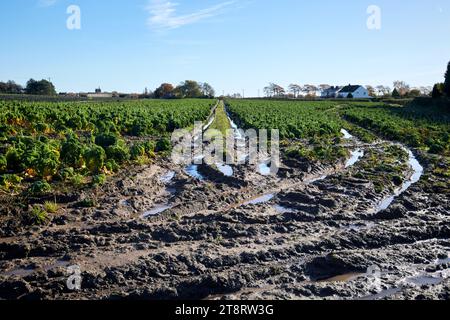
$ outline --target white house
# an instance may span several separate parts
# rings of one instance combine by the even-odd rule
[[[368,90],[364,87],[360,85],[349,85],[342,88],[342,89],[337,92],[337,97],[344,98],[349,98],[349,95],[355,99],[366,99],[370,98]]]

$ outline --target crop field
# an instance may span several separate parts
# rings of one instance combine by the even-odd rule
[[[228,100],[189,99],[92,102],[46,102],[0,101],[0,298],[77,299],[303,299],[395,299],[449,296],[448,269],[450,249],[450,112],[444,108],[413,103],[402,106],[379,102],[323,101]],[[177,164],[171,160],[171,132],[181,128],[192,129],[195,121],[203,121],[204,127],[224,133],[231,129],[237,138],[246,141],[236,129],[279,129],[281,166],[273,175],[266,164]],[[69,291],[64,288],[66,266],[79,265],[83,282],[80,290]],[[375,266],[383,271],[382,287],[374,287],[367,272]]]
[[[115,172],[123,165],[131,161],[140,161],[154,157],[155,153],[170,151],[170,133],[177,129],[190,126],[195,121],[204,121],[210,113],[210,107],[214,104],[214,100],[185,100],[177,101],[100,102],[0,102],[0,188],[6,191],[21,190],[21,181],[36,182],[30,186],[29,192],[38,193],[52,189],[48,182],[55,181],[71,182],[76,185],[82,184],[86,177],[93,176],[93,183],[104,181],[107,172]],[[140,137],[146,137],[149,139],[135,139]],[[134,137],[136,142],[131,141]]]

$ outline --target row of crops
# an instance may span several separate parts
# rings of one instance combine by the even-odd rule
[[[343,128],[341,119],[331,110],[339,104],[334,102],[320,101],[302,102],[250,100],[234,100],[228,102],[228,109],[230,113],[234,118],[239,119],[240,125],[244,128],[253,128],[276,129],[280,130],[280,137],[284,139],[320,137],[340,136],[340,130]]]
[[[412,104],[404,107],[368,102],[348,102],[342,103],[330,101],[279,101],[257,100],[232,100],[227,103],[228,111],[239,123],[244,128],[252,128],[279,129],[281,139],[308,140],[310,144],[318,145],[315,152],[302,148],[296,148],[293,153],[302,155],[309,154],[308,159],[330,157],[335,152],[343,154],[342,150],[334,150],[331,144],[337,144],[341,136],[341,128],[347,128],[364,141],[371,142],[374,138],[372,132],[387,139],[402,142],[412,147],[423,148],[432,153],[444,155],[449,155],[450,147],[450,115],[448,111],[438,107]],[[324,149],[329,151],[324,153]]]
[[[227,107],[229,112],[242,128],[248,129],[252,128],[261,129],[278,129],[280,134],[280,138],[287,142],[287,147],[284,153],[286,157],[301,159],[305,161],[320,161],[323,163],[333,163],[338,160],[342,160],[348,156],[348,150],[339,144],[342,138],[341,129],[347,126],[344,120],[342,120],[338,113],[339,104],[337,102],[321,101],[310,101],[306,102],[290,101],[234,100],[227,103]]]
[[[209,116],[214,100],[174,100],[168,101],[143,100],[122,102],[46,102],[0,101],[0,188],[5,191],[20,190],[23,180],[31,182],[29,192],[36,194],[47,192],[51,189],[49,182],[54,181],[70,182],[75,186],[81,186],[86,183],[100,184],[104,182],[107,174],[117,171],[123,165],[131,161],[143,162],[154,157],[155,153],[168,151],[171,147],[169,135],[173,130],[191,126],[196,121],[203,121]]]
[[[347,107],[343,112],[344,118],[363,127],[373,131],[382,136],[388,139],[402,142],[412,147],[425,149],[431,153],[450,156],[450,113],[444,108],[437,106],[431,106],[418,105],[414,103],[406,107],[400,107],[381,105],[374,106],[360,105],[355,105]]]

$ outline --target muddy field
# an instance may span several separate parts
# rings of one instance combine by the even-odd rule
[[[94,190],[88,189],[80,193],[58,192],[55,198],[62,208],[46,227],[22,227],[20,217],[27,208],[20,208],[20,200],[3,196],[0,247],[0,299],[338,299],[450,299],[450,194],[447,180],[434,174],[434,169],[440,158],[390,142],[381,140],[367,145],[343,130],[345,146],[351,152],[347,160],[334,163],[305,163],[282,156],[282,166],[276,176],[271,176],[263,164],[258,166],[242,165],[229,167],[199,166],[174,166],[169,159],[160,159],[151,164],[123,171],[102,187]],[[81,290],[70,290],[66,284],[75,265],[81,272]],[[400,172],[396,181],[385,178],[386,174],[395,170]]]

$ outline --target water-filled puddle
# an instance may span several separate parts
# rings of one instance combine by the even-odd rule
[[[347,161],[345,165],[345,168],[348,168],[354,165],[358,162],[360,161],[360,160],[364,155],[364,151],[359,149],[351,152],[351,158],[348,160]]]
[[[448,258],[438,259],[436,260],[436,264],[439,265],[446,264],[450,263],[450,257],[446,257]]]
[[[267,163],[260,163],[258,166],[258,170],[261,175],[266,176],[270,175],[271,173],[271,166]]]
[[[185,170],[185,172],[191,177],[200,180],[204,180],[204,176],[199,173],[198,171],[199,167],[198,165],[192,164],[193,165],[189,165]]]
[[[369,230],[375,227],[376,226],[374,222],[366,222],[368,223],[353,224],[349,224],[351,225],[341,228],[347,231],[352,231],[357,232],[367,230]]]
[[[422,275],[420,276],[412,277],[407,279],[406,281],[413,284],[418,286],[431,285],[435,285],[439,284],[445,280],[441,277],[435,277],[426,275]]]
[[[172,208],[172,206],[168,205],[158,205],[151,210],[145,212],[142,216],[144,218],[146,218],[150,216],[154,216],[159,214],[167,210]]]
[[[171,182],[175,176],[175,172],[174,171],[170,171],[168,172],[162,176],[160,177],[160,181],[165,184],[167,184]]]
[[[203,127],[203,131],[205,131],[211,126],[215,119],[215,118],[213,115],[209,120],[209,122]]]
[[[322,175],[324,176],[321,176],[317,178],[311,179],[306,181],[307,184],[312,184],[316,182],[325,180],[328,176],[326,175]]]
[[[295,211],[292,209],[290,209],[280,205],[275,205],[274,208],[277,212],[282,214],[285,213],[291,213]]]
[[[358,278],[363,275],[364,275],[363,273],[359,273],[353,272],[354,273],[349,273],[332,277],[327,279],[321,280],[318,282],[349,282]]]
[[[268,195],[264,195],[251,200],[247,202],[243,203],[243,205],[253,205],[260,204],[268,202],[274,198],[274,194],[266,194]]]
[[[345,137],[343,138],[348,140],[354,138],[347,130],[343,129],[342,128],[341,132],[344,136]]]
[[[391,288],[382,291],[376,294],[367,296],[360,299],[363,300],[378,300],[386,298],[401,292],[401,289],[399,288]]]
[[[124,199],[125,200],[120,200],[119,203],[119,205],[126,207],[129,207],[131,205],[129,201]]]
[[[2,273],[3,276],[10,277],[26,277],[31,275],[37,271],[41,270],[45,272],[61,267],[67,267],[71,264],[70,263],[69,261],[61,260],[57,260],[57,261],[51,264],[43,266],[42,268],[32,268],[34,267],[19,268],[13,269],[9,271]]]
[[[16,268],[18,269],[14,269],[7,272],[5,272],[1,275],[8,277],[26,277],[34,273],[35,271],[35,269],[31,268]]]
[[[395,194],[384,199],[378,206],[377,211],[378,212],[385,210],[392,204],[395,199],[406,191],[414,184],[418,182],[423,175],[424,169],[420,164],[411,151],[407,149],[409,157],[409,161],[408,162],[412,169],[413,169],[413,173],[412,177],[408,181],[403,184],[402,188],[396,191]]]
[[[216,166],[219,171],[224,175],[228,177],[234,176],[233,175],[233,168],[231,166],[219,163],[216,163]]]

